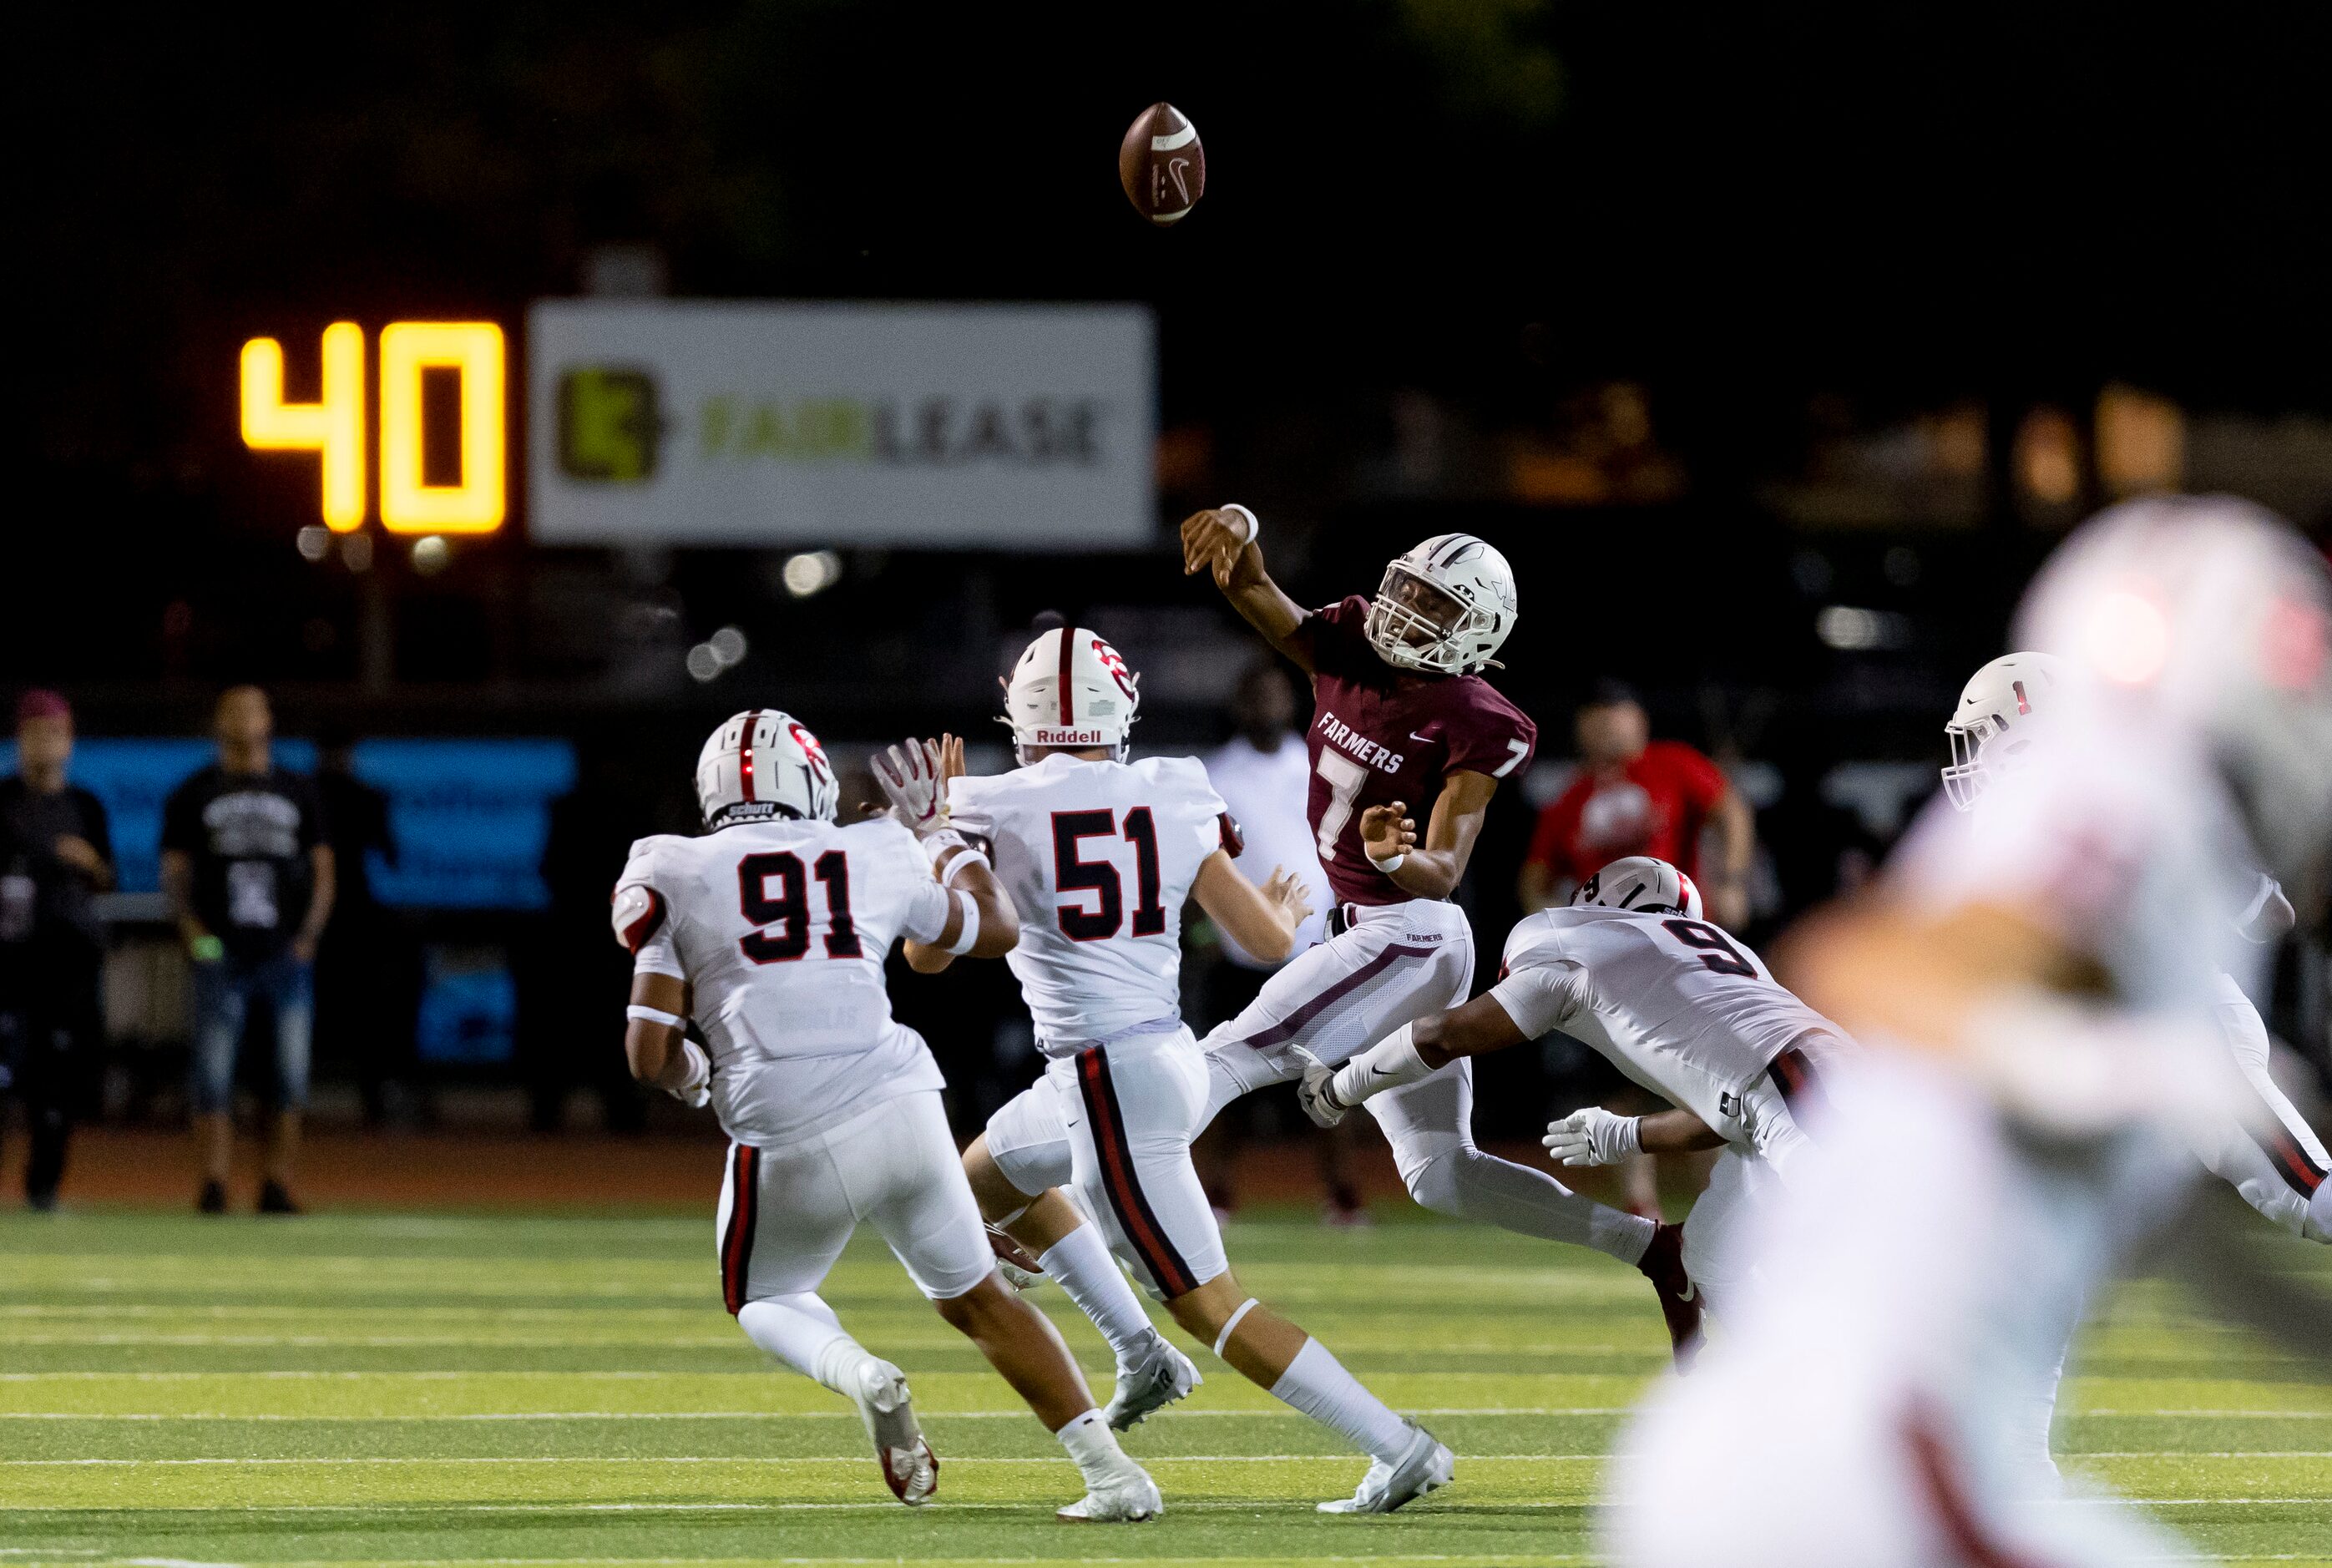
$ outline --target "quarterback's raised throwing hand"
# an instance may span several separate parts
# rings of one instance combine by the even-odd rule
[[[939,747],[932,741],[911,739],[876,754],[871,761],[878,784],[891,802],[897,818],[922,839],[943,827],[944,787]]]
[[[1639,1118],[1618,1115],[1592,1105],[1550,1123],[1542,1143],[1559,1164],[1571,1167],[1599,1166],[1618,1163],[1640,1151]]]
[[[1180,537],[1185,560],[1185,576],[1193,575],[1202,569],[1209,569],[1219,587],[1231,588],[1248,546],[1254,543],[1260,531],[1255,516],[1246,508],[1236,504],[1196,512],[1180,525]]]

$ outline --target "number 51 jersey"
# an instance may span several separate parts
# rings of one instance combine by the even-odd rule
[[[1540,912],[1517,923],[1505,946],[1504,975],[1492,993],[1521,1028],[1534,1036],[1557,1028],[1602,1053],[1632,1079],[1693,1112],[1721,1135],[1737,1140],[1742,1129],[1740,1097],[1792,1040],[1815,1030],[1846,1042],[1846,1033],[1774,980],[1755,953],[1706,921],[1601,906],[1568,906]]]
[[[1180,928],[1181,911],[1202,864],[1218,849],[1238,853],[1238,832],[1199,760],[1194,758],[1150,757],[1130,764],[1085,760],[1058,751],[1003,775],[955,778],[950,784],[951,824],[969,837],[987,842],[997,875],[1013,900],[1022,927],[1018,946],[1007,956],[1035,1022],[1039,1048],[1048,1056],[1065,1056],[1150,1023],[1174,1024],[1180,1019]]]
[[[893,1018],[884,977],[884,959],[899,936],[935,942],[952,906],[910,831],[887,817],[846,826],[797,819],[740,824],[697,837],[659,836],[637,840],[617,886],[646,889],[648,912],[621,935],[635,954],[636,971],[673,975],[691,984],[693,1015],[712,1062],[712,1104],[724,1129],[738,1142],[762,1147],[787,1143],[885,1099],[945,1084],[922,1037]]]

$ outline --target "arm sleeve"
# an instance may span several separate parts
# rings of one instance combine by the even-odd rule
[[[1511,778],[1525,769],[1535,751],[1536,729],[1534,722],[1500,699],[1494,699],[1492,703],[1467,708],[1450,723],[1447,771],[1473,771],[1501,779]],[[1477,683],[1473,688],[1477,693],[1488,694],[1490,689]]]
[[[1219,848],[1236,858],[1244,846],[1238,827],[1226,803],[1215,789],[1203,761],[1196,758],[1173,760],[1172,766],[1182,776],[1180,795],[1199,856],[1202,860]]]
[[[976,781],[969,777],[960,777],[948,781],[948,824],[993,860],[994,815],[989,806],[982,799]]]
[[[635,973],[657,973],[686,980],[687,975],[676,950],[671,905],[665,892],[658,886],[658,870],[652,840],[636,844],[613,895],[612,912],[616,938],[634,954]]]
[[[938,942],[955,902],[951,893],[940,885],[922,848],[904,827],[899,829],[900,843],[896,850],[900,865],[899,875],[907,878],[907,903],[899,925],[902,936],[930,945]]]
[[[1587,1002],[1585,969],[1567,960],[1533,965],[1512,971],[1489,991],[1525,1036],[1536,1039],[1556,1029]]]

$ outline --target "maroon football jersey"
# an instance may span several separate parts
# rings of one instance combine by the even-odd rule
[[[1359,828],[1369,807],[1402,801],[1418,825],[1420,839],[1450,771],[1473,771],[1505,779],[1526,766],[1534,750],[1536,731],[1533,722],[1480,676],[1427,677],[1404,686],[1399,671],[1382,662],[1364,636],[1370,600],[1356,595],[1309,615],[1295,635],[1308,648],[1314,669],[1315,713],[1306,738],[1313,768],[1307,806],[1322,865],[1338,901],[1376,906],[1413,898],[1369,862]]]

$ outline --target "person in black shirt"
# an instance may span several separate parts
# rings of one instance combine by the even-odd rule
[[[253,1002],[260,1002],[272,1017],[275,1043],[275,1105],[258,1209],[264,1213],[298,1213],[290,1189],[307,1091],[312,1032],[311,968],[335,894],[335,864],[313,779],[274,768],[272,757],[272,712],[263,691],[242,685],[222,694],[214,718],[219,760],[185,780],[166,802],[161,839],[161,876],[194,964],[194,1025],[190,1098],[205,1174],[197,1206],[205,1213],[224,1212],[232,1145],[232,1102],[235,1054]]]
[[[69,1136],[103,1033],[100,990],[106,940],[91,896],[112,886],[115,873],[107,815],[95,795],[65,780],[73,742],[72,712],[63,697],[52,691],[25,693],[17,708],[18,774],[0,782],[0,1063],[24,1101],[32,1135],[24,1180],[27,1202],[37,1210],[52,1209],[63,1172]]]

